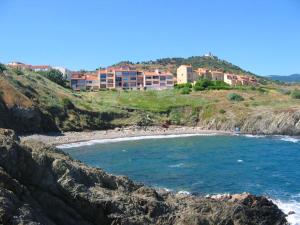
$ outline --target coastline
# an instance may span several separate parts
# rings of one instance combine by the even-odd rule
[[[170,126],[169,128],[165,128],[157,126],[145,127],[137,127],[136,126],[132,127],[118,128],[111,130],[99,130],[93,131],[71,132],[58,133],[40,134],[36,134],[19,136],[21,141],[30,140],[35,140],[40,141],[49,145],[56,146],[66,144],[84,142],[95,140],[117,139],[122,138],[145,137],[149,137],[167,135],[189,135],[193,136],[198,135],[233,135],[236,133],[231,131],[209,130],[204,130],[199,127]]]

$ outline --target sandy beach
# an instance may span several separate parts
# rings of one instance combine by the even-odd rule
[[[23,136],[19,136],[22,141],[27,140],[35,140],[39,141],[55,146],[65,144],[95,140],[111,139],[118,138],[134,137],[147,136],[166,135],[195,134],[208,134],[227,135],[234,134],[231,132],[222,131],[214,130],[204,130],[199,127],[184,127],[172,126],[168,128],[156,127],[134,127],[118,128],[111,130],[90,131],[76,132],[55,133],[43,134],[36,134]]]

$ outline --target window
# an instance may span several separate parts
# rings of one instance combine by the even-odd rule
[[[130,80],[136,80],[136,77],[131,77]]]
[[[130,74],[128,75],[132,76],[136,76],[137,74],[137,72],[133,71],[128,73]]]
[[[153,79],[159,79],[159,76],[153,76]]]
[[[150,76],[146,76],[146,79],[152,79],[152,77]]]
[[[164,76],[160,76],[160,80],[162,81],[166,80],[166,77]]]
[[[100,77],[101,79],[105,79],[106,78],[106,74],[101,74]]]
[[[153,84],[152,83],[151,81],[146,81],[146,85],[148,86]]]

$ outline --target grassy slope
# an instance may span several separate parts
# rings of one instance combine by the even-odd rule
[[[6,93],[1,97],[9,108],[14,104],[23,107],[37,106],[41,110],[43,114],[51,118],[61,130],[104,129],[119,126],[138,124],[161,124],[167,122],[171,122],[172,124],[193,125],[209,123],[213,121],[219,121],[223,122],[234,119],[241,120],[251,114],[258,114],[266,112],[274,113],[289,110],[300,109],[300,100],[293,99],[288,95],[282,94],[279,90],[283,88],[288,89],[294,89],[298,86],[288,86],[284,87],[273,84],[263,87],[266,91],[264,92],[248,88],[244,90],[227,90],[213,91],[193,92],[188,95],[181,95],[178,90],[152,91],[111,91],[89,92],[75,92],[57,85],[37,73],[27,72],[23,75],[17,75],[9,70],[6,76],[1,76],[0,81],[0,89]],[[239,102],[232,102],[227,99],[227,94],[235,92],[245,97],[245,101]]]

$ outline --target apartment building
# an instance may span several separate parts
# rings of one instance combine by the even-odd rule
[[[37,65],[35,66],[27,64],[20,62],[11,62],[7,64],[9,67],[18,69],[23,70],[31,70],[36,72],[43,71],[48,71],[52,69],[52,67],[48,65]]]
[[[100,81],[99,77],[97,73],[86,73],[85,76],[85,82],[86,90],[99,90],[100,88]]]
[[[31,65],[20,62],[19,62],[13,61],[15,62],[11,62],[6,65],[10,67],[12,68],[15,68],[20,70],[31,69]]]
[[[191,83],[197,80],[197,75],[194,73],[191,65],[181,65],[177,70],[177,84],[180,84]]]
[[[73,72],[71,76],[71,80],[70,85],[72,89],[78,91],[82,90],[86,90],[86,77],[83,73],[77,72]]]
[[[174,85],[174,81],[173,76],[170,72],[166,72],[157,70],[153,71],[145,71],[144,74],[144,87],[145,89],[158,90],[168,89],[173,87]]]
[[[224,73],[222,72],[216,71],[212,71],[210,72],[211,76],[211,80],[214,81],[224,81]]]
[[[170,73],[157,70],[153,71],[140,71],[133,67],[127,66],[123,66],[121,67],[111,67],[106,69],[100,70],[98,72],[100,79],[100,88],[106,88],[110,89],[114,88],[121,89],[164,89],[169,88],[174,86],[173,75]]]
[[[211,80],[212,79],[212,75],[209,69],[203,68],[198,68],[195,72],[198,77],[198,78],[203,79],[207,79]]]
[[[143,83],[140,78],[141,76],[139,72],[134,68],[130,66],[122,66],[120,67],[110,67],[106,69],[99,70],[98,73],[100,80],[100,88],[106,88],[110,89],[114,88],[125,89],[137,89],[141,87]]]
[[[42,72],[50,71],[52,68],[48,65],[38,65],[36,66],[31,66],[31,68],[30,69],[36,72],[37,72],[44,71]]]

